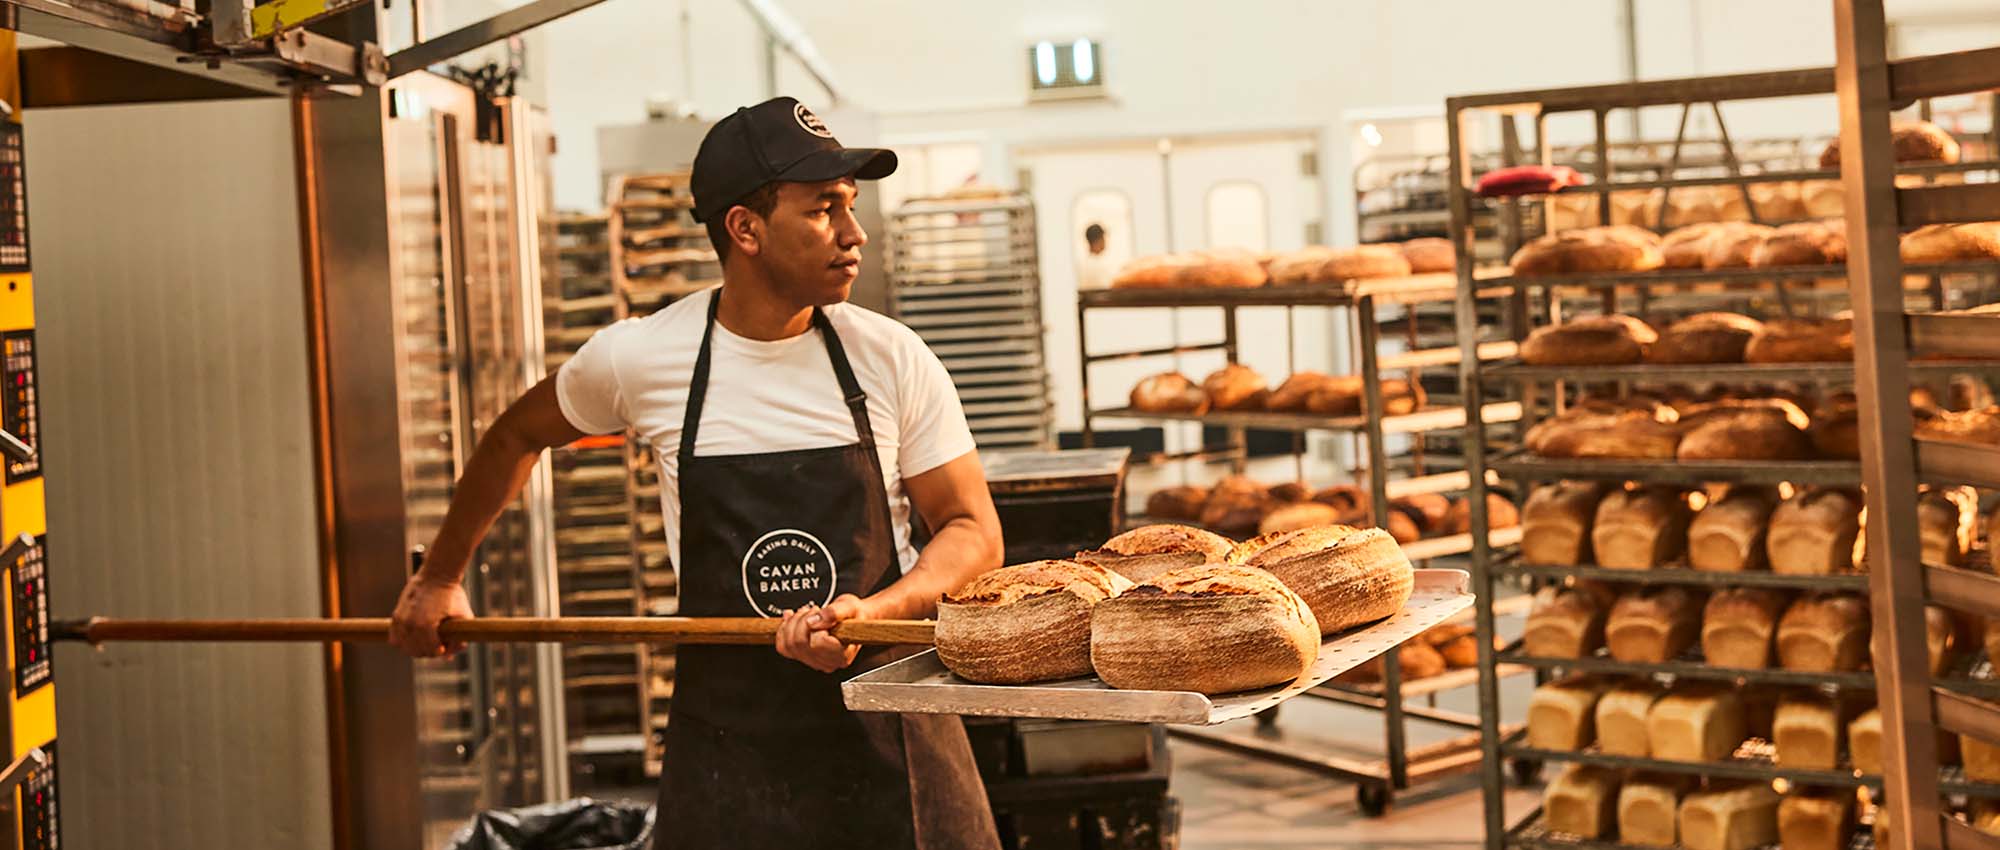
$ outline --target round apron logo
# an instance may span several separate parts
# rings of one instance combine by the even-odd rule
[[[818,116],[809,110],[803,103],[795,104],[794,113],[796,121],[802,128],[813,135],[832,140],[833,136]]]
[[[766,533],[749,548],[742,561],[742,582],[745,595],[753,609],[763,617],[778,617],[787,609],[795,609],[810,604],[826,605],[834,598],[838,572],[827,549],[818,538],[806,532],[793,529],[781,529]]]

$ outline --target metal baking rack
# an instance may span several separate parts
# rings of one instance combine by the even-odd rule
[[[1780,671],[1718,671],[1686,658],[1659,665],[1626,665],[1610,659],[1524,659],[1516,649],[1492,651],[1493,617],[1488,605],[1503,578],[1557,583],[1574,576],[1635,583],[1874,589],[1874,600],[1914,598],[1922,587],[1889,591],[1886,577],[1899,571],[1817,577],[1697,572],[1686,568],[1634,571],[1524,564],[1481,541],[1478,532],[1488,527],[1483,495],[1489,469],[1527,490],[1535,481],[1567,478],[1696,484],[1713,481],[1851,484],[1868,481],[1872,493],[1911,492],[1915,481],[1906,473],[1901,486],[1884,489],[1863,463],[1848,461],[1750,462],[1541,458],[1516,449],[1466,458],[1474,485],[1471,510],[1476,545],[1471,558],[1481,650],[1480,702],[1486,741],[1480,772],[1486,799],[1486,844],[1489,849],[1555,846],[1539,834],[1539,811],[1512,829],[1505,823],[1503,770],[1511,762],[1524,782],[1540,761],[1578,761],[1753,779],[1780,778],[1857,785],[1852,774],[1803,775],[1754,759],[1676,767],[1608,756],[1532,750],[1502,736],[1497,664],[1611,672],[1858,686],[1864,676],[1882,684],[1885,717],[1895,687],[1887,672],[1819,676]],[[1756,173],[1731,160],[1726,174],[1683,175],[1671,167],[1654,179],[1613,180],[1606,117],[1614,110],[1680,106],[1684,115],[1698,106],[1720,112],[1719,102],[1833,94],[1834,69],[1813,69],[1447,98],[1452,238],[1463,263],[1471,247],[1473,155],[1466,146],[1473,116],[1499,114],[1510,126],[1519,115],[1533,122],[1542,163],[1552,162],[1546,132],[1549,115],[1580,112],[1593,116],[1595,133],[1594,183],[1510,201],[1504,208],[1554,203],[1554,195],[1596,194],[1599,223],[1610,224],[1613,192],[1705,186],[1740,186],[1748,202],[1750,184],[1837,178],[1834,172],[1794,169]],[[1503,289],[1518,315],[1553,315],[1564,291],[1594,294],[1605,311],[1615,311],[1621,294],[1636,297],[1642,311],[1657,292],[1689,300],[1743,298],[1748,291],[1770,289],[1780,311],[1832,309],[1820,291],[1803,292],[1787,282],[1843,278],[1870,266],[1866,247],[1852,246],[1849,265],[1544,276],[1480,275],[1461,264],[1456,320],[1461,350],[1469,353],[1480,340],[1477,293]],[[1853,383],[1867,401],[1871,373],[1850,363],[1546,368],[1460,357],[1460,383],[1468,410],[1488,403],[1488,380],[1504,381],[1505,397],[1524,401],[1523,428],[1541,415],[1561,384],[1644,381]],[[1907,272],[1929,275],[1932,309],[1946,307],[1944,282],[1984,284],[2000,272],[2000,263],[1982,261],[1911,267]],[[1901,267],[1882,271],[1879,303],[1852,296],[1858,325],[1867,309],[1899,311],[1920,292],[1905,288]],[[1995,198],[1994,183],[1901,190],[1903,199],[1939,198],[1939,208],[1973,196]],[[1907,167],[1894,170],[1933,182],[1938,174],[2000,171],[1991,158],[1947,167]],[[1898,605],[1913,643],[1903,657],[1924,658],[1922,608]],[[1922,364],[1921,373],[1990,371],[1994,364]],[[1487,431],[1476,419],[1465,426],[1468,443],[1487,446]],[[2000,360],[2000,342],[1989,339],[1973,359]],[[1563,847],[1620,848],[1615,842],[1560,842]],[[1907,385],[1877,390],[1907,405]],[[1943,336],[1957,319],[1938,319],[1924,326]],[[1948,679],[1984,688],[1972,674],[1960,672]],[[1866,357],[1867,337],[1857,329],[1856,351]],[[1909,417],[1889,417],[1899,429],[1910,428]],[[1876,160],[1887,175],[1886,151],[1875,150]],[[1885,605],[1878,605],[1876,629],[1882,631]],[[1892,264],[1897,250],[1892,237],[1885,244]],[[1988,50],[1987,76],[1999,63]],[[2000,219],[1999,202],[1983,218]],[[1848,209],[1849,222],[1862,218],[1862,211]],[[1915,553],[1915,534],[1902,541]],[[1882,512],[1871,505],[1871,526]]]
[[[1136,422],[1194,422],[1223,429],[1223,442],[1161,460],[1222,460],[1240,472],[1247,462],[1247,431],[1252,428],[1293,432],[1301,472],[1307,431],[1346,432],[1358,442],[1356,456],[1367,458],[1363,469],[1375,525],[1386,527],[1391,499],[1406,494],[1448,492],[1465,488],[1470,480],[1444,458],[1424,454],[1422,441],[1408,459],[1408,475],[1388,457],[1384,436],[1440,434],[1465,427],[1465,409],[1438,405],[1404,415],[1381,416],[1381,378],[1385,372],[1406,373],[1414,381],[1422,369],[1454,366],[1462,353],[1454,346],[1383,356],[1379,307],[1415,305],[1450,302],[1457,294],[1456,275],[1428,274],[1316,284],[1235,288],[1116,288],[1078,292],[1078,319],[1083,398],[1083,445],[1095,445],[1098,422],[1108,419]],[[1127,408],[1091,409],[1091,367],[1103,363],[1141,359],[1166,359],[1197,352],[1221,352],[1229,363],[1238,362],[1238,310],[1255,307],[1323,307],[1344,309],[1357,346],[1358,374],[1364,376],[1363,414],[1336,418],[1303,414],[1221,411],[1199,415],[1144,413]],[[1436,694],[1447,682],[1462,686],[1472,681],[1463,675],[1438,683],[1404,682],[1393,655],[1386,659],[1380,698],[1345,702],[1384,712],[1384,758],[1378,762],[1307,753],[1269,742],[1242,742],[1229,733],[1206,730],[1179,730],[1184,738],[1355,780],[1362,811],[1372,816],[1385,812],[1394,792],[1423,779],[1446,776],[1472,767],[1466,753],[1476,751],[1477,739],[1470,734],[1434,747],[1410,748],[1406,740],[1408,719],[1464,726],[1436,718],[1433,711],[1405,705],[1412,696]],[[1223,312],[1223,339],[1215,342],[1093,353],[1088,332],[1088,312],[1116,308],[1212,308]],[[1470,534],[1429,538],[1403,547],[1406,555],[1416,562],[1462,555],[1473,547]],[[1495,424],[1519,419],[1520,405],[1502,402],[1482,411]],[[1475,357],[1513,357],[1514,345],[1502,342],[1475,349]],[[1257,716],[1266,736],[1277,732],[1275,712]],[[1495,532],[1503,540],[1518,539],[1518,529]],[[1330,696],[1324,687],[1312,695]]]

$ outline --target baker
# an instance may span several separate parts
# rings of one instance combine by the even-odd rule
[[[661,779],[656,849],[726,848],[995,848],[999,841],[961,722],[953,716],[855,713],[845,709],[839,686],[850,671],[883,662],[888,650],[861,653],[829,634],[844,619],[931,617],[939,595],[1002,563],[1001,531],[967,423],[948,373],[917,335],[894,320],[846,303],[868,238],[852,212],[860,180],[880,179],[897,168],[892,150],[844,148],[803,103],[780,97],[737,111],[712,127],[697,150],[691,182],[694,208],[722,262],[723,283],[656,312],[607,327],[497,419],[469,460],[423,568],[407,582],[393,616],[392,639],[413,656],[454,653],[436,633],[441,620],[474,616],[460,580],[481,537],[521,488],[542,451],[586,436],[633,429],[659,452],[665,532],[678,579],[680,614],[691,616],[757,616],[781,619],[774,647],[681,646]],[[912,543],[912,512],[932,534],[920,554]]]

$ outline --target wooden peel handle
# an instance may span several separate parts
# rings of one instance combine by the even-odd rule
[[[768,644],[774,641],[779,620],[761,618],[614,617],[506,618],[449,619],[440,626],[440,636],[447,641],[476,642]],[[256,642],[386,642],[390,623],[386,618],[206,620],[93,619],[52,623],[51,639],[96,642],[115,641]],[[934,641],[934,622],[925,620],[856,620],[838,624],[832,633],[850,643],[882,645],[903,644],[931,645]]]

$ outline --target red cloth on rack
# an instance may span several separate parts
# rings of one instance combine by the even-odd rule
[[[1476,187],[1476,193],[1481,196],[1509,196],[1549,192],[1568,186],[1581,185],[1584,181],[1581,175],[1571,167],[1563,166],[1522,165],[1498,169],[1486,173],[1480,177]]]

